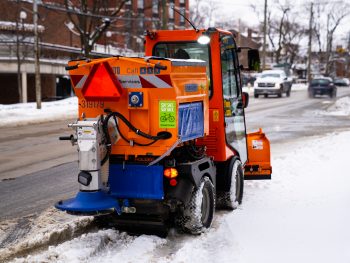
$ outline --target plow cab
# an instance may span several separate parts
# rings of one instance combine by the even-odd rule
[[[184,30],[148,32],[145,37],[145,58],[114,57],[101,59],[70,61],[67,67],[79,102],[78,121],[69,125],[75,130],[75,134],[60,138],[69,141],[78,147],[79,167],[78,181],[80,189],[76,197],[56,203],[56,208],[75,214],[117,214],[114,219],[127,225],[139,226],[151,220],[161,224],[174,223],[185,232],[198,234],[210,227],[214,215],[215,207],[233,210],[242,202],[244,179],[270,179],[271,173],[269,142],[262,131],[246,135],[245,111],[250,97],[242,91],[239,58],[240,50],[230,32],[214,28],[204,30]],[[257,49],[248,53],[249,69],[259,65]]]

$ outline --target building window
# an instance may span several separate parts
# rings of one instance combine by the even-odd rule
[[[144,9],[144,1],[142,0],[138,0],[137,3],[137,8],[140,9]]]
[[[180,5],[181,4],[185,4],[185,0],[179,0]]]
[[[154,14],[158,14],[158,0],[153,0],[152,3],[152,13]]]
[[[184,25],[185,20],[183,16],[180,16],[180,20],[181,26],[183,24]],[[184,15],[186,15],[185,12],[186,11],[185,8],[181,7],[183,8],[180,8],[180,13]]]
[[[169,5],[168,12],[169,19],[174,19],[174,10],[171,5],[170,7]]]

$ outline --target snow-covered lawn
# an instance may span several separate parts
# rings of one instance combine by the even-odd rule
[[[153,236],[131,236],[112,229],[89,233],[34,255],[15,260],[15,262],[192,262],[229,262],[254,263],[269,262],[273,263],[328,262],[346,263],[350,262],[350,174],[347,168],[350,155],[350,131],[339,133],[333,133],[323,137],[315,137],[283,144],[273,145],[272,150],[273,177],[271,181],[246,181],[244,203],[234,212],[217,212],[212,228],[200,236],[192,236],[180,234],[173,230],[166,239]]]
[[[66,99],[57,101],[49,102],[43,102],[41,110],[36,109],[36,103],[22,103],[7,105],[0,104],[0,127],[8,126],[18,126],[36,123],[51,121],[71,119],[77,117],[78,103],[77,97],[73,97]]]

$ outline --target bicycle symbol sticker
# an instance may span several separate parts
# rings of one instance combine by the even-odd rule
[[[176,101],[159,101],[159,127],[162,128],[176,128]]]

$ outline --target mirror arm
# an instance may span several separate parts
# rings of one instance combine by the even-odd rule
[[[243,50],[252,50],[252,48],[247,46],[241,46],[243,47],[239,46],[241,47],[237,47],[237,52],[241,52]]]

